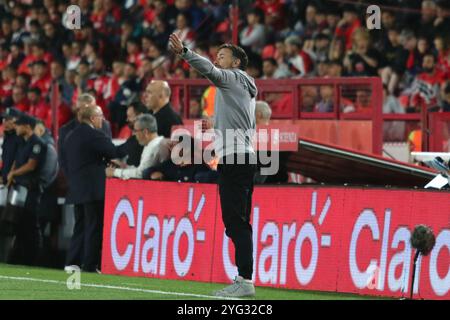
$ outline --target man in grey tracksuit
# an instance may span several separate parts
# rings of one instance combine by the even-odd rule
[[[243,71],[248,63],[247,55],[242,48],[229,44],[220,46],[215,64],[186,48],[175,34],[170,35],[170,46],[171,50],[185,60],[192,67],[211,81],[217,88],[215,97],[214,112],[214,127],[216,135],[214,146],[216,155],[220,158],[218,167],[219,179],[219,186],[222,214],[226,235],[230,237],[235,247],[235,258],[239,275],[235,279],[234,284],[216,292],[216,295],[237,297],[244,296],[252,296],[256,293],[252,281],[253,263],[252,227],[250,223],[252,192],[253,194],[253,180],[256,169],[256,157],[251,138],[255,129],[255,99],[257,91],[253,78]]]

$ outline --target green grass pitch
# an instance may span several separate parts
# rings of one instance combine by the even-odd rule
[[[29,267],[0,264],[0,300],[22,299],[29,300],[37,299],[42,300],[114,300],[140,299],[153,300],[159,299],[170,300],[178,300],[217,299],[212,294],[212,292],[223,287],[223,284],[216,284],[176,280],[163,280],[159,279],[118,276],[90,273],[80,273],[81,288],[70,290],[67,285],[67,280],[70,275],[62,270]],[[377,299],[373,297],[345,294],[278,289],[257,287],[255,299],[260,300],[268,299],[273,300],[340,300]]]

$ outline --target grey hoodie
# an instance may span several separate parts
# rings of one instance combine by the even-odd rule
[[[181,56],[186,62],[212,82],[213,85],[217,88],[215,97],[214,108],[214,125],[216,136],[214,147],[217,156],[222,157],[234,153],[249,153],[254,154],[251,137],[252,137],[256,126],[255,111],[255,98],[257,94],[257,89],[253,78],[243,71],[239,69],[222,69],[218,68],[209,60],[195,53],[186,48]],[[233,139],[227,138],[226,134],[227,129],[235,130],[235,135]],[[220,140],[220,135],[224,140]]]

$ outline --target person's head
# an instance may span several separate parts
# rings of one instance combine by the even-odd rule
[[[315,19],[317,11],[317,7],[313,4],[309,4],[306,8],[305,15],[305,19],[307,24],[313,24],[315,23]]]
[[[349,24],[353,23],[354,21],[358,19],[358,11],[354,5],[348,5],[344,7],[343,12],[343,19]]]
[[[320,26],[326,24],[326,13],[324,9],[320,8],[318,8],[316,13],[314,21],[316,25]]]
[[[261,75],[262,69],[260,65],[256,62],[253,62],[248,64],[246,69],[245,70],[247,74],[253,78],[259,78]]]
[[[190,22],[191,20],[189,14],[186,12],[180,12],[177,16],[176,21],[176,25],[177,29],[183,30],[184,29],[190,27]]]
[[[7,66],[6,68],[2,70],[2,79],[6,81],[13,81],[16,77],[16,73],[17,73],[16,69],[11,66]]]
[[[425,54],[429,49],[429,43],[428,38],[424,36],[420,36],[417,43],[417,50],[418,50],[420,54]]]
[[[405,29],[401,32],[400,37],[400,42],[405,49],[410,51],[415,49],[417,44],[417,39],[413,31],[411,30]]]
[[[317,76],[322,77],[323,77],[327,76],[329,72],[329,68],[330,64],[328,61],[319,61],[317,65]]]
[[[13,87],[12,94],[12,99],[15,105],[21,102],[25,97],[25,92],[24,88],[16,85]]]
[[[102,57],[96,57],[94,61],[93,67],[93,71],[97,73],[101,73],[104,72],[105,68],[105,63]]]
[[[37,78],[41,78],[45,76],[47,73],[47,64],[46,62],[42,60],[37,60],[39,61],[34,62],[33,67],[33,73]]]
[[[268,103],[264,101],[256,101],[255,109],[256,125],[269,125],[270,119],[271,119],[272,111]]]
[[[36,123],[34,130],[34,134],[40,137],[44,136],[47,130],[45,125],[43,121],[37,118]]]
[[[367,89],[358,89],[356,92],[356,103],[357,103],[362,106],[369,106],[370,104],[370,91]]]
[[[325,85],[320,87],[320,96],[322,100],[326,101],[330,101],[333,97],[333,86],[327,85]]]
[[[20,86],[24,88],[28,87],[30,83],[31,80],[29,75],[25,73],[19,73],[16,78],[16,85]]]
[[[144,146],[148,144],[151,140],[157,136],[158,127],[157,126],[157,122],[155,117],[149,114],[140,114],[136,119],[134,126],[134,132],[137,140],[140,145]]]
[[[400,31],[399,29],[394,27],[395,28],[392,28],[388,29],[388,38],[390,43],[394,46],[396,46],[400,44]]]
[[[80,115],[80,121],[87,124],[91,125],[96,129],[101,129],[102,127],[102,123],[104,118],[102,110],[99,106],[90,106],[82,108],[81,108],[79,113]]]
[[[156,59],[160,57],[163,53],[163,51],[161,47],[156,43],[152,43],[149,47],[149,48],[147,56],[153,59]]]
[[[435,2],[431,0],[425,0],[422,2],[421,9],[421,13],[422,21],[425,22],[431,22],[436,16],[436,11],[437,7]]]
[[[169,85],[166,81],[160,80],[153,80],[148,84],[146,89],[144,93],[144,97],[145,105],[149,110],[157,111],[165,105],[170,102],[171,90]]]
[[[112,66],[113,74],[116,77],[122,77],[124,72],[124,62],[120,61],[114,61]]]
[[[15,130],[15,123],[16,121],[20,116],[22,114],[20,110],[19,110],[15,108],[11,107],[6,109],[2,116],[4,126],[4,130],[8,132]]]
[[[340,14],[338,10],[327,10],[326,19],[327,23],[330,28],[330,29],[334,30],[334,29],[337,25],[338,24],[341,17]]]
[[[428,53],[424,55],[422,62],[422,68],[423,72],[429,73],[433,73],[434,72],[436,59],[433,53]]]
[[[314,45],[316,50],[325,50],[329,49],[330,44],[330,40],[329,36],[323,33],[319,33],[321,34],[317,34],[314,39]]]
[[[298,36],[293,35],[286,38],[284,43],[285,45],[286,54],[290,57],[292,57],[298,54],[301,49],[302,45],[302,41],[301,40]]]
[[[32,53],[37,59],[42,59],[44,56],[46,48],[45,49],[45,44],[41,42],[34,42],[31,47]]]
[[[134,128],[134,124],[138,116],[144,113],[145,111],[145,106],[143,106],[143,104],[137,101],[132,103],[128,106],[126,114],[127,114],[127,124],[129,128],[133,130]]]
[[[75,114],[79,114],[79,111],[87,107],[95,107],[96,105],[96,100],[94,96],[85,92],[77,97],[76,103],[73,106],[72,110]],[[81,120],[80,117],[79,120]]]
[[[128,54],[134,54],[138,52],[139,52],[140,48],[139,46],[139,42],[137,39],[131,38],[129,40],[128,38],[126,45],[126,49]]]
[[[53,23],[49,22],[48,22],[44,25],[43,30],[44,28],[44,33],[46,37],[51,39],[55,37],[56,33],[56,29]]]
[[[27,93],[27,97],[31,104],[35,104],[39,102],[41,98],[41,90],[37,87],[31,87],[33,88],[29,88]]]
[[[3,43],[0,47],[0,59],[5,60],[6,60],[10,52],[8,45],[4,44]]]
[[[220,46],[217,55],[217,57],[214,63],[218,68],[227,69],[233,69],[238,68],[242,70],[245,70],[248,64],[248,59],[247,55],[244,50],[240,47],[232,44],[227,43]]]
[[[124,76],[128,79],[130,79],[136,76],[137,70],[136,64],[130,62],[125,64],[124,72]]]
[[[441,35],[439,35],[434,38],[434,46],[438,52],[440,52],[448,49],[448,41],[445,41],[448,39],[443,39],[445,38]]]
[[[247,24],[250,26],[254,26],[260,23],[264,14],[260,9],[254,8],[247,13]]]
[[[273,78],[274,75],[277,69],[277,63],[275,59],[273,58],[268,58],[263,61],[263,73],[265,77],[269,78]]]
[[[450,103],[450,82],[447,82],[447,83],[444,88],[443,93],[444,100],[448,103]]]
[[[383,29],[390,29],[395,26],[396,19],[395,15],[393,11],[385,10],[383,10],[381,16],[381,21]]]
[[[23,48],[23,44],[20,42],[16,42],[10,45],[11,55],[13,58],[17,58],[22,52]]]
[[[86,78],[89,76],[90,70],[90,66],[88,61],[84,59],[82,59],[78,65],[77,69],[78,75],[82,78]]]
[[[174,4],[176,8],[180,11],[184,11],[188,9],[192,6],[192,0],[175,0]]]
[[[16,134],[19,136],[26,138],[30,137],[34,133],[34,129],[36,124],[36,119],[28,115],[24,114],[23,114],[16,120],[15,124]]]
[[[58,61],[52,61],[50,65],[50,74],[53,80],[54,79],[58,79],[63,76],[64,76],[64,67],[62,63]]]

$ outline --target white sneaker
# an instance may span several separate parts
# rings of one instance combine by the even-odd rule
[[[220,290],[215,292],[214,294],[215,296],[230,297],[237,297],[254,296],[255,294],[255,288],[252,281],[250,280],[246,280],[240,276],[237,276],[235,279],[233,284]]]
[[[81,271],[81,268],[79,266],[75,265],[68,265],[70,266],[65,266],[64,269],[65,272],[77,272]]]

